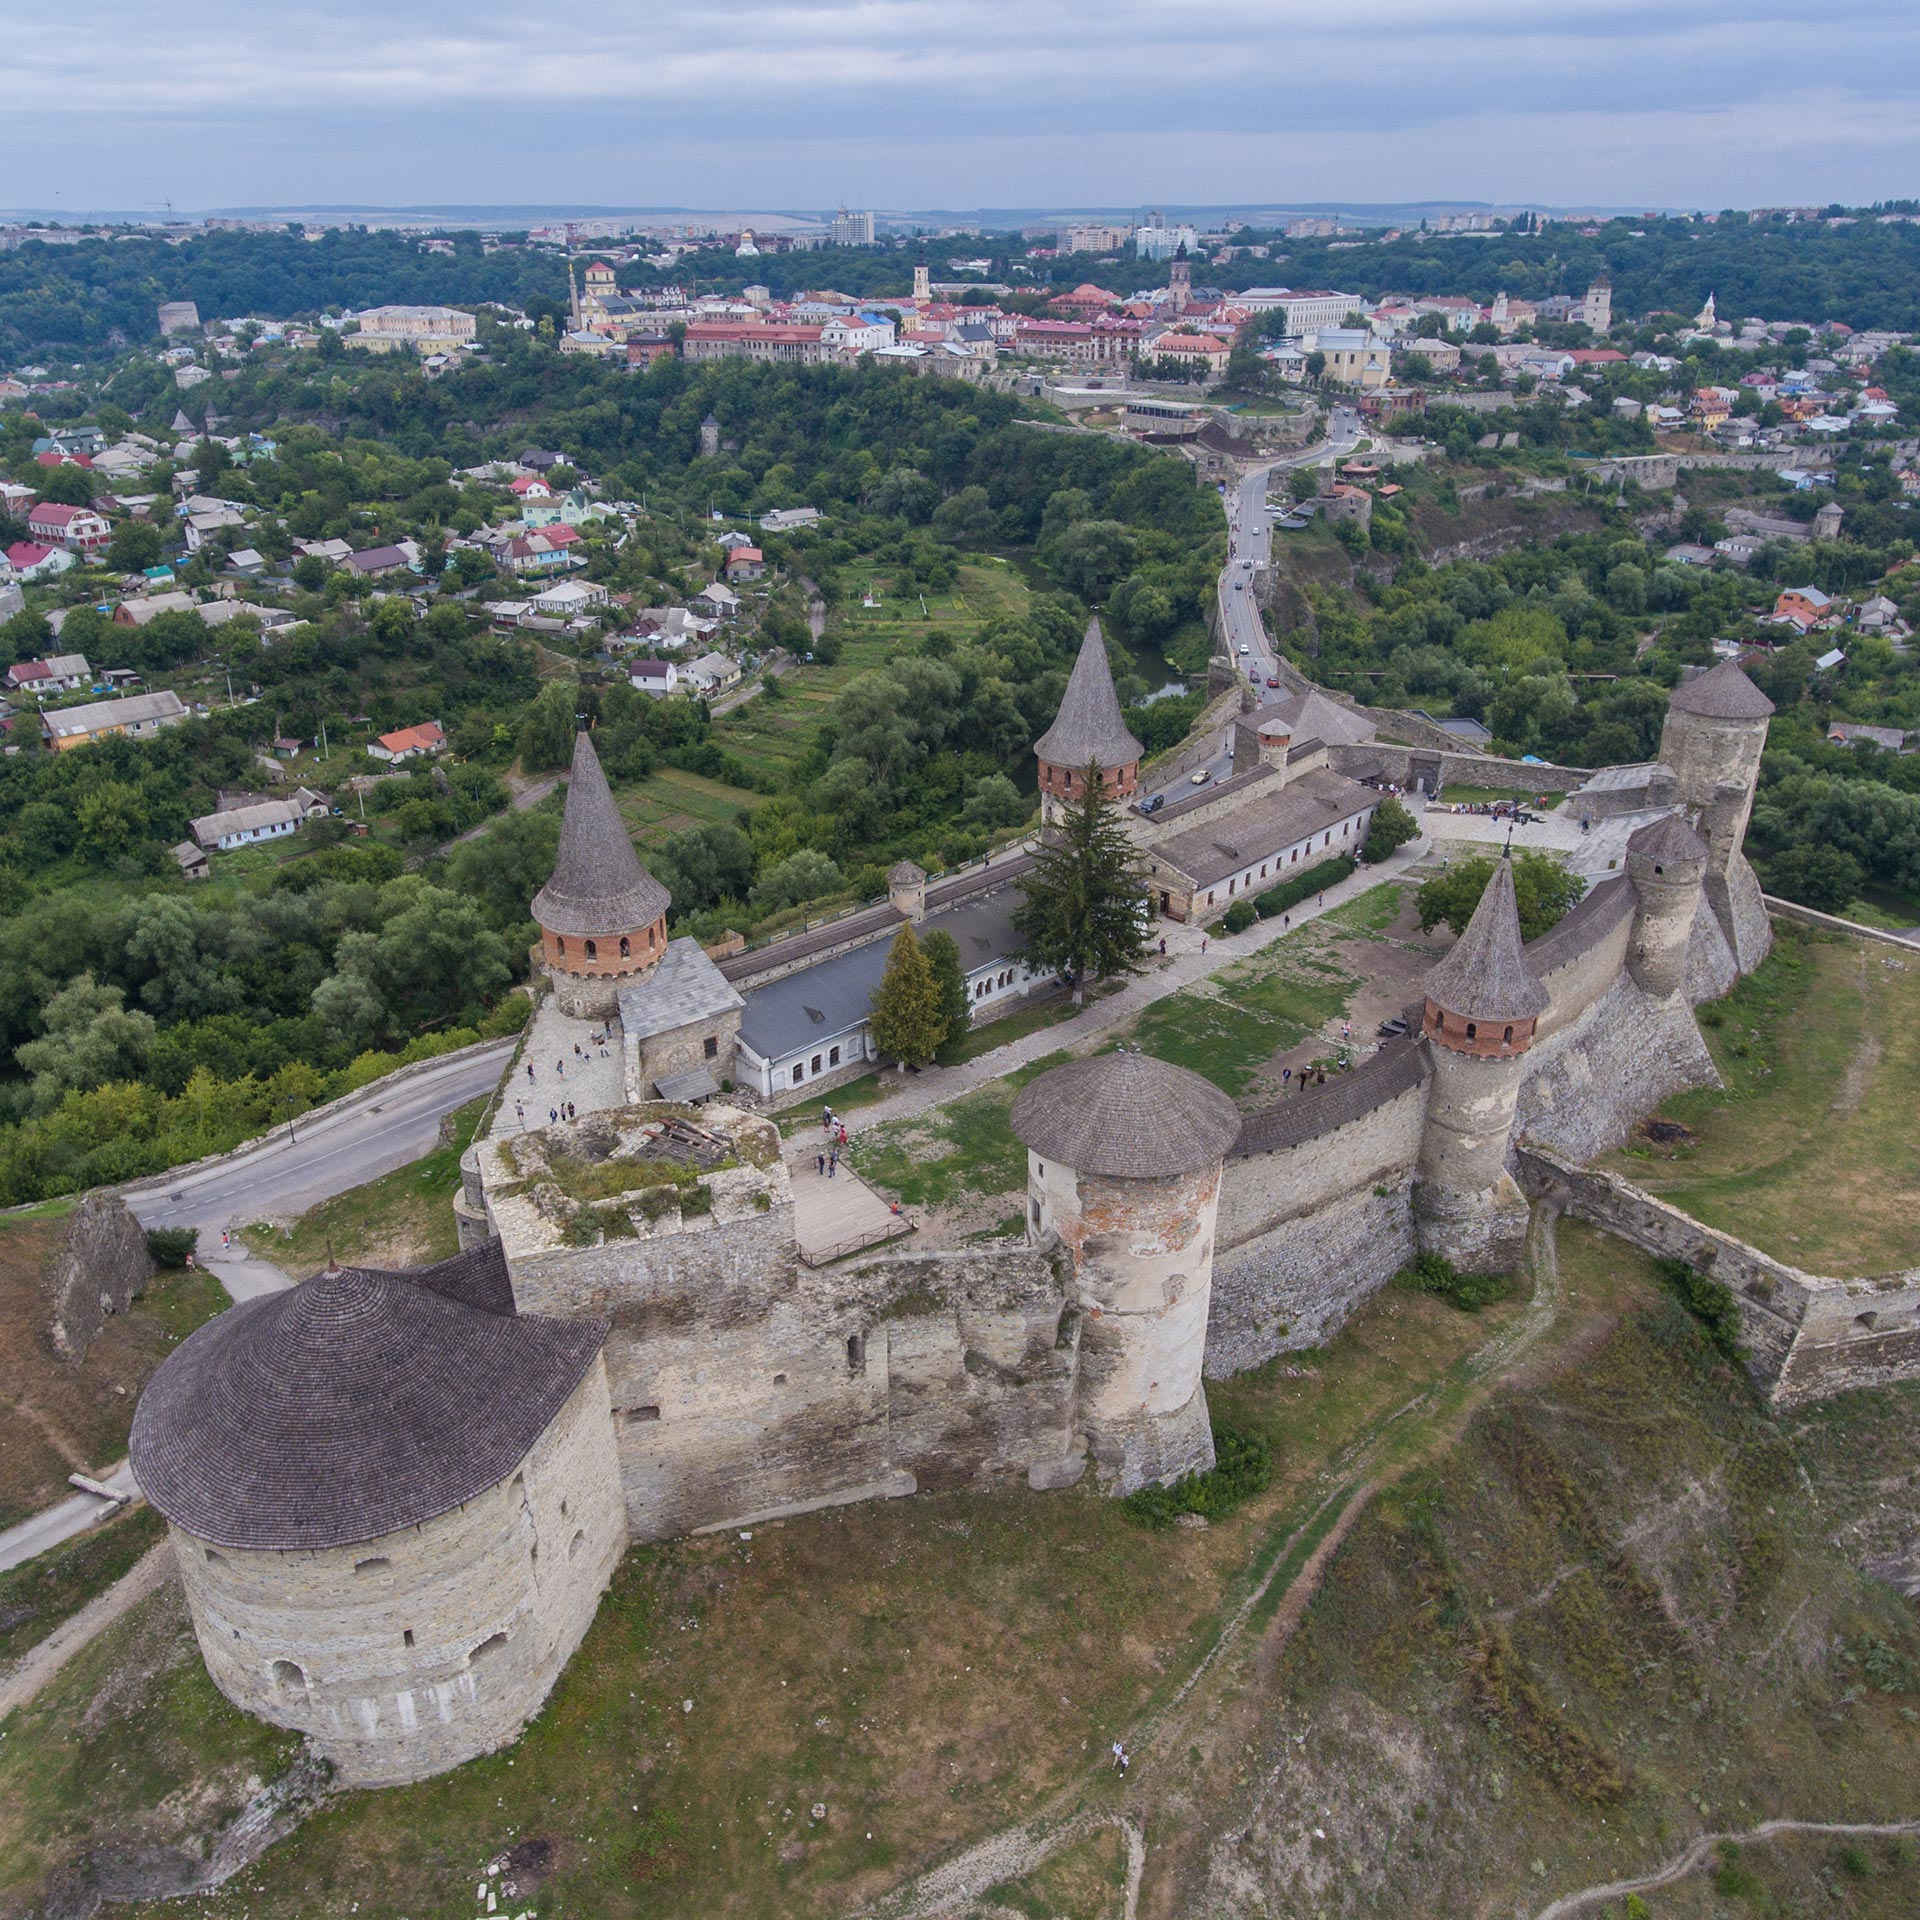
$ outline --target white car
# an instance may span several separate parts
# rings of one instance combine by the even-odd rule
[[[1196,786],[1201,786],[1208,783],[1212,779],[1211,769],[1203,768],[1194,773],[1190,778],[1190,783]]]
[[[1239,654],[1243,656],[1248,655],[1251,650],[1249,643],[1240,643],[1238,650]]]

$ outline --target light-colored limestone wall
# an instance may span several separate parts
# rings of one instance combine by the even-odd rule
[[[1629,874],[1640,903],[1625,960],[1635,984],[1654,998],[1665,998],[1681,990],[1685,982],[1688,948],[1694,917],[1703,896],[1704,867],[1699,863],[1676,862],[1669,871],[1656,869],[1653,860],[1629,854]]]
[[[1007,1247],[978,1255],[901,1255],[814,1275],[797,1272],[754,1312],[740,1295],[718,1296],[694,1285],[618,1322],[608,1345],[622,1479],[633,1535],[653,1540],[840,1500],[910,1492],[918,1486],[978,1485],[1068,1452],[1078,1331],[1061,1271],[1041,1252]]]
[[[704,1070],[718,1081],[735,1077],[736,1047],[743,1010],[735,1006],[706,1019],[644,1037],[626,1036],[630,1072],[629,1099],[634,1101],[652,1099],[654,1082],[681,1072]]]
[[[1353,1121],[1276,1152],[1244,1155],[1228,1162],[1224,1170],[1218,1219],[1218,1247],[1224,1253],[1279,1225],[1377,1184],[1402,1184],[1419,1158],[1427,1091],[1423,1083],[1412,1086]]]
[[[1216,1254],[1205,1364],[1208,1378],[1223,1378],[1266,1362],[1279,1352],[1323,1345],[1354,1310],[1380,1289],[1417,1251],[1408,1178],[1403,1173],[1394,1180],[1349,1187],[1312,1208],[1298,1213]]]
[[[1685,996],[1655,1001],[1622,975],[1578,1019],[1532,1050],[1516,1110],[1515,1135],[1583,1161],[1623,1143],[1637,1123],[1675,1093],[1720,1082]]]
[[[1680,804],[1697,812],[1710,807],[1720,787],[1730,785],[1744,790],[1745,798],[1730,826],[1730,843],[1736,847],[1743,841],[1768,730],[1767,722],[1718,720],[1670,707],[1663,726],[1659,760],[1674,770]]]
[[[1634,928],[1631,890],[1621,889],[1622,897],[1593,902],[1593,907],[1606,907],[1605,924],[1592,938],[1573,942],[1550,935],[1528,946],[1528,963],[1550,996],[1550,1005],[1535,1026],[1534,1049],[1554,1034],[1577,1022],[1589,1008],[1605,997],[1623,975]],[[1579,913],[1592,910],[1585,901],[1573,911]]]
[[[1530,1145],[1519,1150],[1516,1161],[1529,1191],[1657,1256],[1682,1260],[1730,1288],[1740,1312],[1740,1341],[1751,1371],[1777,1408],[1805,1403],[1857,1386],[1873,1386],[1920,1378],[1920,1269],[1873,1277],[1837,1278],[1809,1274],[1692,1217],[1608,1171],[1583,1167],[1561,1156]]]
[[[315,1552],[271,1552],[217,1546],[173,1529],[176,1555],[203,1656],[216,1685],[242,1709],[312,1736],[347,1785],[389,1785],[426,1777],[512,1741],[540,1704],[584,1634],[626,1542],[604,1368],[597,1360],[513,1475],[458,1507],[419,1526],[355,1545]]]
[[[1429,1047],[1433,1071],[1426,1108],[1418,1174],[1423,1186],[1465,1194],[1483,1193],[1494,1185],[1503,1171],[1519,1089],[1529,1069],[1526,1054],[1504,1058],[1465,1056],[1441,1046]]]
[[[1079,1420],[1101,1480],[1119,1492],[1212,1465],[1212,1444],[1201,1385],[1221,1175],[1218,1165],[1182,1178],[1119,1180],[1082,1173],[1029,1153],[1028,1228],[1031,1239],[1055,1233],[1075,1256],[1075,1292],[1081,1310]]]

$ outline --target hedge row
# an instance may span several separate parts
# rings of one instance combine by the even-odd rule
[[[1269,918],[1287,911],[1303,900],[1347,878],[1356,870],[1357,862],[1352,856],[1343,855],[1306,869],[1297,876],[1255,896],[1253,904],[1260,918]]]

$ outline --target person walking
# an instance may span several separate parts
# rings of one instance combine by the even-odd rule
[[[837,1164],[837,1152],[829,1152],[827,1164],[827,1173],[830,1180],[836,1176]]]
[[[1116,1739],[1111,1748],[1115,1771],[1124,1778],[1128,1772],[1129,1758],[1122,1743]]]
[[[557,1124],[559,1119],[559,1114],[557,1108],[550,1107],[549,1114],[550,1124]]]
[[[838,1145],[843,1151],[848,1143],[848,1132],[843,1122],[838,1129]]]
[[[816,1168],[818,1177],[824,1177],[826,1170],[826,1154],[822,1152],[816,1154]]]
[[[526,1067],[527,1080],[530,1084],[534,1081],[535,1075],[535,1069],[530,1061]]]

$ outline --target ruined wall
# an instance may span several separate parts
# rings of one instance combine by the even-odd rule
[[[420,1526],[349,1546],[311,1552],[249,1551],[206,1542],[173,1528],[175,1553],[203,1657],[216,1684],[241,1709],[311,1736],[348,1786],[390,1785],[421,1779],[511,1742],[537,1709],[583,1635],[626,1544],[604,1370],[596,1362],[510,1478]]]
[[[1684,996],[1655,1002],[1621,973],[1606,992],[1571,1023],[1531,1050],[1516,1112],[1514,1136],[1582,1161],[1623,1143],[1636,1123],[1677,1091],[1719,1084],[1717,1072]]]
[[[816,1276],[794,1268],[756,1312],[739,1292],[717,1296],[696,1285],[657,1295],[645,1312],[618,1313],[609,1346],[622,1482],[633,1536],[648,1540],[840,1502],[946,1486],[986,1484],[1069,1454],[1078,1329],[1060,1272],[1043,1252],[999,1248],[984,1254],[897,1255]]]
[[[1495,788],[1521,793],[1570,792],[1590,777],[1589,771],[1548,765],[1531,765],[1471,752],[1400,746],[1381,740],[1368,743],[1329,747],[1329,764],[1333,770],[1356,778],[1379,777],[1403,786],[1413,786],[1423,774],[1430,785],[1460,784]],[[1369,716],[1385,724],[1385,715],[1367,708]]]
[[[1776,1408],[1809,1402],[1849,1388],[1920,1378],[1920,1269],[1876,1277],[1840,1278],[1812,1275],[1702,1222],[1607,1171],[1584,1167],[1530,1144],[1516,1153],[1521,1178],[1530,1193],[1554,1199],[1569,1212],[1659,1257],[1681,1259],[1730,1288],[1740,1312],[1740,1339],[1751,1371]]]
[[[119,1194],[100,1189],[85,1195],[70,1217],[62,1247],[51,1263],[45,1284],[49,1302],[48,1330],[55,1350],[64,1360],[82,1362],[109,1315],[125,1311],[132,1299],[144,1289],[154,1271],[143,1230]]]

